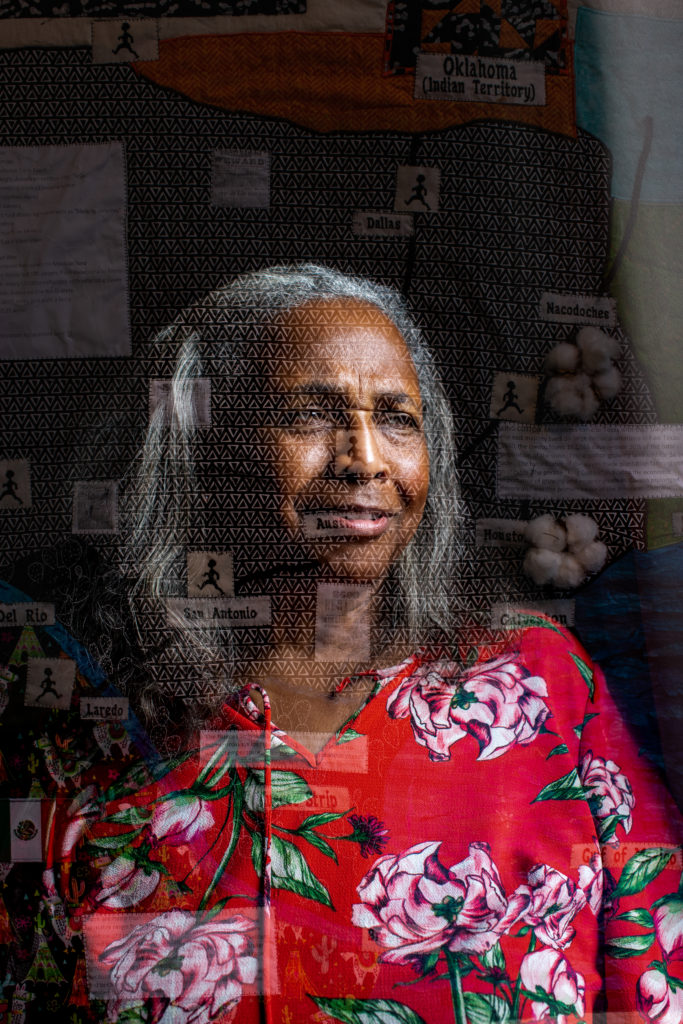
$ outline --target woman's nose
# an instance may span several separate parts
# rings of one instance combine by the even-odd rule
[[[377,428],[370,413],[359,412],[352,415],[348,428],[337,430],[335,458],[335,475],[345,477],[373,478],[386,476],[388,468],[382,452],[381,439],[378,435]]]

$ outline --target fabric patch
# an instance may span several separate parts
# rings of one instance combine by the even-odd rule
[[[0,277],[0,358],[17,360],[129,355],[130,348],[125,222],[126,202],[124,147],[118,142],[85,145],[0,147]]]
[[[397,212],[408,210],[412,213],[438,211],[439,205],[440,170],[436,167],[400,166],[397,170],[397,178],[394,208]]]
[[[234,597],[233,568],[232,552],[200,551],[187,552],[188,597],[204,597],[217,594],[223,597]]]
[[[94,64],[132,62],[158,59],[158,26],[156,21],[149,18],[126,20],[122,19],[113,20],[97,20],[92,22],[92,58]]]
[[[13,510],[30,507],[31,503],[30,466],[28,460],[8,460],[0,462],[0,510],[8,509]]]
[[[211,379],[198,377],[189,382],[191,397],[191,411],[193,426],[200,428],[209,427],[211,423]],[[165,406],[167,420],[173,401],[173,383],[171,379],[151,379],[149,385],[149,410],[150,418],[159,406]]]
[[[213,153],[211,191],[211,201],[214,205],[239,208],[259,208],[268,209],[270,205],[270,154],[266,151],[228,150],[220,150]]]
[[[29,658],[25,694],[25,706],[30,707],[44,707],[68,710],[70,706],[76,667],[75,662],[64,658],[48,659]]]
[[[372,587],[353,584],[333,583],[318,583],[316,596],[315,659],[323,661],[366,661],[370,654],[370,639],[369,616],[363,613],[369,610],[372,593]]]
[[[118,486],[117,481],[79,481],[74,486],[72,533],[76,534],[87,533],[113,533],[117,531],[118,504],[117,500]]]
[[[491,395],[490,414],[491,418],[533,423],[535,418],[539,378],[505,372],[499,372],[495,374]]]

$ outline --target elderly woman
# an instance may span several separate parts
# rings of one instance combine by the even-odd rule
[[[485,1024],[518,1020],[588,1021],[608,1010],[619,1020],[683,1021],[681,860],[675,837],[674,809],[614,714],[602,676],[573,638],[537,615],[519,632],[462,649],[452,640],[458,514],[450,412],[431,359],[401,300],[391,291],[322,267],[279,267],[243,277],[203,299],[164,335],[179,353],[170,400],[153,417],[140,467],[133,542],[139,562],[139,623],[143,635],[161,601],[173,636],[158,658],[176,677],[160,671],[139,702],[140,715],[163,735],[169,756],[159,759],[140,741],[140,756],[116,767],[105,758],[53,816],[45,899],[76,961],[70,998],[80,1020],[166,1023],[335,1021]],[[212,381],[212,426],[198,427],[198,376]],[[165,678],[195,686],[198,694],[176,714]],[[188,551],[207,556],[191,598],[183,587]]]

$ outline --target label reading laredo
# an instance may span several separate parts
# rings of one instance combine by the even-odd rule
[[[128,698],[86,697],[80,697],[80,719],[89,719],[101,721],[123,721],[128,719],[129,705]]]
[[[555,293],[547,292],[542,294],[540,301],[540,319],[551,322],[591,325],[599,327],[614,327],[616,323],[616,304],[614,298],[577,294]]]
[[[452,54],[419,53],[417,61],[414,97],[418,99],[430,99],[454,101],[512,104],[530,106],[541,106],[546,104],[545,83],[545,67],[542,61],[512,60]]]
[[[55,624],[55,610],[53,604],[24,602],[13,604],[0,604],[0,625],[11,627],[36,626],[51,626]]]
[[[413,219],[410,214],[396,213],[390,213],[379,211],[356,210],[353,215],[352,228],[353,234],[359,236],[369,235],[382,236],[410,236],[413,232]]]
[[[226,598],[213,600],[204,598],[171,598],[166,601],[168,623],[172,625],[191,626],[202,628],[211,628],[222,625],[234,628],[245,628],[269,625],[271,618],[270,596],[258,596],[247,598]]]

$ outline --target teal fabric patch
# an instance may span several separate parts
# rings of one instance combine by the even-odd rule
[[[652,117],[652,142],[642,180],[641,201],[657,203],[683,203],[683,176],[681,170],[683,151],[683,59],[683,21],[607,13],[580,7],[576,27],[575,64],[578,126],[601,139],[611,151],[613,160],[612,195],[621,199],[631,199],[639,160],[647,133],[646,118]]]

